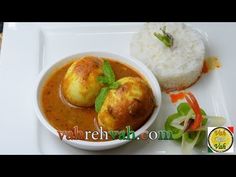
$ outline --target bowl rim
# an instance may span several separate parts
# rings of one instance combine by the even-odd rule
[[[40,83],[46,81],[45,77],[48,73],[52,72],[55,67],[59,65],[61,66],[67,62],[77,57],[80,58],[84,56],[96,56],[100,57],[104,56],[104,58],[110,58],[114,60],[125,64],[136,70],[146,79],[148,83],[151,88],[155,98],[155,103],[158,103],[158,106],[154,110],[150,117],[139,129],[135,131],[135,137],[138,137],[142,133],[146,131],[153,123],[157,119],[159,111],[161,106],[162,98],[161,89],[158,81],[154,75],[148,67],[138,60],[133,58],[134,57],[122,55],[105,51],[87,51],[85,52],[80,52],[63,58],[59,60],[48,65],[41,70],[36,80],[34,87],[33,105],[36,114],[41,123],[52,133],[59,138],[58,135],[57,130],[47,121],[40,108],[40,93],[41,89],[40,85],[44,85]],[[75,146],[79,148],[80,144],[82,146],[98,147],[120,145],[132,141],[130,140],[119,140],[119,139],[101,142],[92,141],[78,140],[68,140],[64,137],[62,141],[64,141],[71,145]],[[123,62],[123,60],[128,61],[136,66],[134,66]],[[156,90],[153,90],[153,86],[154,88]]]

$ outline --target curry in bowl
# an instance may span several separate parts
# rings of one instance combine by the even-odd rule
[[[52,73],[43,85],[40,96],[42,111],[45,117],[54,128],[61,131],[73,129],[76,125],[80,131],[95,131],[100,127],[107,131],[114,130],[120,131],[125,129],[128,125],[134,132],[144,125],[151,116],[155,107],[157,107],[153,93],[148,83],[143,76],[134,69],[127,65],[110,58],[103,58],[92,56],[85,56],[69,62],[58,68]],[[87,141],[94,141],[91,137]]]

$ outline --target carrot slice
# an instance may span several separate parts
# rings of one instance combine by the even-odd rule
[[[187,92],[189,93],[186,93],[185,98],[188,103],[195,113],[195,117],[194,122],[190,125],[189,130],[189,131],[193,131],[200,127],[202,122],[203,118],[201,114],[201,111],[198,103],[197,100],[191,92]]]

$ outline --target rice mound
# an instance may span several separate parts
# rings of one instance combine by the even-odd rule
[[[196,31],[190,27],[182,23],[145,23],[142,29],[138,33],[134,35],[130,44],[130,52],[132,56],[138,59],[148,66],[156,76],[163,90],[180,90],[188,87],[198,80],[201,74],[202,70],[205,53],[205,48],[204,43],[202,37],[199,32]],[[172,35],[174,39],[174,45],[170,48],[166,47],[162,42],[153,35],[154,32],[158,32],[161,33],[160,28],[164,27],[166,25],[166,31]]]

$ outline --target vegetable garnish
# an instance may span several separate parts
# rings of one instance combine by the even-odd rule
[[[178,102],[180,100],[185,98],[185,93],[183,92],[181,92],[176,94],[174,93],[170,94],[171,102],[174,103]]]
[[[98,76],[97,79],[100,83],[104,84],[107,87],[103,87],[100,91],[97,97],[96,96],[95,104],[95,108],[96,112],[99,112],[103,104],[108,93],[110,89],[116,89],[118,88],[120,84],[119,83],[115,81],[115,75],[109,62],[110,61],[104,60],[102,68],[103,72],[103,74],[102,76]]]
[[[223,126],[226,122],[224,118],[223,117],[215,116],[208,116],[204,110],[200,108],[199,104],[198,104],[197,100],[191,92],[187,92],[187,93],[182,92],[181,94],[184,94],[184,96],[187,102],[183,102],[178,105],[177,108],[177,113],[170,115],[167,119],[165,123],[165,130],[169,131],[172,135],[172,139],[179,141],[182,141],[181,145],[183,153],[190,153],[194,146],[201,145],[206,137],[206,134],[207,126]]]
[[[201,124],[203,119],[200,109],[199,105],[196,99],[192,93],[190,92],[189,92],[185,94],[185,98],[188,103],[193,110],[195,114],[195,117],[194,122],[190,125],[189,129],[190,131],[194,131],[195,129],[199,128]]]
[[[99,76],[98,79],[98,81],[104,84],[109,84],[109,85],[113,83],[114,81],[115,83],[115,75],[110,64],[107,60],[104,60],[102,68],[104,76],[103,74],[103,76]]]
[[[166,32],[166,26],[165,26],[162,28],[159,29],[161,30],[163,34],[155,32],[154,31],[154,36],[160,40],[165,46],[171,48],[173,46],[174,40],[173,36],[169,33]]]
[[[95,108],[96,112],[99,112],[107,95],[109,91],[109,88],[107,87],[105,87],[101,89],[95,101]]]

